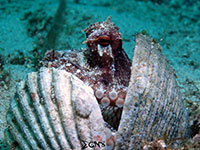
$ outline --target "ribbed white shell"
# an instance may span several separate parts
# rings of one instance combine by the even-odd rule
[[[179,90],[176,83],[175,73],[173,69],[169,66],[165,58],[161,53],[161,49],[160,45],[151,38],[145,35],[139,34],[136,37],[134,53],[130,83],[128,88],[122,115],[120,123],[116,137],[116,146],[118,150],[141,150],[143,145],[145,145],[145,141],[151,141],[159,138],[163,138],[164,134],[167,133],[167,138],[169,141],[173,138],[183,138],[188,135],[188,115],[187,110],[184,106],[180,91]]]
[[[17,87],[17,92],[14,99],[12,99],[10,109],[7,116],[7,121],[10,126],[6,134],[7,141],[11,146],[13,145],[20,149],[26,150],[31,149],[56,150],[62,149],[67,150],[73,149],[77,150],[82,148],[83,145],[82,140],[89,142],[92,141],[100,141],[106,144],[106,138],[104,128],[104,122],[97,102],[94,96],[93,91],[90,87],[84,85],[83,82],[71,74],[63,70],[41,68],[39,73],[34,72],[29,74],[26,80],[19,83]],[[106,147],[101,147],[102,149]],[[96,149],[98,149],[97,145]]]

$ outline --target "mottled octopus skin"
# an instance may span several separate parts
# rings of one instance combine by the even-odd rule
[[[110,16],[106,21],[102,22],[98,22],[89,26],[89,27],[85,29],[87,39],[83,43],[87,44],[86,49],[76,50],[60,51],[56,51],[52,50],[47,52],[43,60],[43,66],[48,67],[52,67],[56,68],[63,69],[73,74],[79,78],[88,85],[93,88],[94,94],[100,105],[100,106],[104,120],[112,127],[117,130],[121,116],[123,106],[126,95],[126,91],[128,86],[131,72],[131,63],[127,55],[122,47],[122,39],[120,33],[117,31],[120,29],[110,22]]]

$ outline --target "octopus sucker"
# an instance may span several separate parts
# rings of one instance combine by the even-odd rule
[[[116,101],[116,106],[120,108],[122,108],[124,104],[124,99],[120,98],[119,97]]]
[[[103,97],[100,102],[100,105],[101,103],[103,107],[105,107],[109,106],[110,102],[109,98],[107,97]]]
[[[118,93],[114,90],[116,89],[111,89],[113,90],[109,92],[109,98],[112,100],[116,100],[118,96]]]
[[[162,149],[167,149],[175,145],[180,145],[181,141],[177,142],[173,142],[169,145],[167,141],[176,138],[185,138],[190,134],[188,124],[188,113],[182,100],[181,95],[176,83],[176,79],[174,71],[168,64],[165,58],[161,53],[159,44],[154,42],[152,38],[142,34],[137,34],[135,44],[132,65],[122,46],[122,39],[118,28],[110,20],[110,16],[106,21],[94,23],[84,30],[86,34],[86,49],[75,50],[57,51],[51,50],[47,52],[42,62],[42,66],[38,72],[29,73],[26,79],[18,84],[16,95],[11,101],[10,109],[7,114],[7,119],[9,127],[5,132],[6,140],[8,144],[12,147],[13,143],[18,143],[17,149],[45,149],[56,150],[65,149],[69,150],[76,149],[83,149],[83,141],[99,143],[103,147],[96,147],[93,149],[116,150],[139,150],[143,149],[150,150],[154,144],[159,144]],[[164,139],[161,138],[164,134]]]
[[[95,94],[96,98],[101,99],[103,97],[104,93],[104,91],[100,89],[97,89],[95,92]]]

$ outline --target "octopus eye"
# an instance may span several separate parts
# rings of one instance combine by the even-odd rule
[[[99,39],[99,44],[104,47],[109,45],[111,40],[109,36],[100,36]]]

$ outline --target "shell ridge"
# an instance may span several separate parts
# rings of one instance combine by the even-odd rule
[[[20,130],[18,122],[16,124],[17,119],[14,115],[13,109],[9,111],[6,117],[7,117],[7,121],[9,124],[8,131],[9,129],[8,133],[9,131],[11,135],[12,133],[12,138],[15,138],[15,141],[11,140],[13,141],[9,141],[12,143],[16,142],[19,143],[19,147],[18,148],[20,147],[20,149],[30,149],[30,146],[28,142],[23,136],[22,132],[20,132],[21,128]],[[12,103],[16,103],[14,101],[16,100],[13,100],[11,101],[11,105],[13,105]],[[22,143],[19,141],[23,141]],[[16,107],[15,105],[14,107]],[[8,139],[10,139],[9,137]]]
[[[133,112],[129,112],[127,108],[127,110],[125,108],[127,105],[124,107],[123,114],[126,110],[126,113],[129,113],[129,116],[127,115],[129,117],[132,119],[128,121],[128,125],[124,125],[128,127],[128,131],[126,131],[128,136],[126,138],[126,142],[133,142],[133,140],[137,141],[138,139],[136,140],[136,135],[134,135],[135,138],[132,137],[131,139],[130,135],[131,131],[135,133],[139,132],[138,131],[138,129],[134,127],[138,125],[136,124],[141,124],[142,120],[137,117],[140,117],[135,114],[140,114],[140,112],[144,111],[143,108],[141,98],[144,93],[146,86],[147,82],[146,78],[148,77],[143,76],[143,74],[148,72],[148,63],[148,59],[147,62],[144,56],[149,55],[149,52],[145,53],[144,54],[144,50],[146,52],[148,48],[149,47],[140,47],[143,46],[139,44],[135,44],[139,46],[135,47],[133,62],[132,63],[132,76],[129,83],[136,83],[136,84],[136,85],[134,84],[130,85],[128,89],[129,89],[127,92],[127,96],[125,102],[126,103],[129,105],[131,105],[132,104],[131,108],[137,110]],[[134,101],[135,101],[134,103],[129,100],[128,101],[128,97],[131,97],[132,94],[137,95],[138,95]],[[143,53],[142,57],[136,58],[135,56],[141,54],[139,53]],[[141,41],[136,39],[136,43],[140,43]],[[137,69],[137,75],[134,74],[133,71],[134,73]],[[137,62],[142,62],[139,64],[137,64]],[[137,86],[139,86],[139,90],[138,91]],[[142,136],[141,136],[137,138],[140,138],[141,140]],[[132,89],[132,92],[130,92],[130,89]],[[139,78],[142,76],[144,78]],[[141,83],[139,84],[138,85],[137,83]],[[131,115],[133,117],[130,117]],[[130,138],[130,139],[128,138],[129,136]],[[145,66],[142,66],[143,65]],[[123,116],[122,117],[123,119]]]
[[[27,92],[27,86],[25,82],[21,83],[23,84],[19,84],[18,90],[19,100],[20,107],[22,108],[22,111],[25,117],[28,121],[29,127],[31,127],[33,132],[34,132],[35,135],[37,135],[39,136],[36,136],[37,142],[42,144],[40,145],[45,149],[49,149],[49,147],[45,140],[44,136],[41,133],[41,129],[38,121],[37,118],[34,113],[30,102],[30,98],[26,92]]]
[[[4,134],[6,143],[8,143],[9,147],[10,148],[12,147],[10,146],[16,143],[16,141],[14,139],[14,138],[10,131],[11,126],[10,125],[4,130]],[[16,150],[20,150],[19,147],[21,146],[16,146],[15,148]],[[8,113],[6,117],[8,117],[8,115],[10,112],[9,111],[11,110],[8,110]],[[7,119],[8,121],[8,118]]]
[[[62,126],[59,111],[59,107],[58,107],[55,95],[55,91],[54,87],[56,83],[54,76],[54,70],[51,70],[49,74],[50,81],[49,82],[47,78],[46,82],[48,83],[48,91],[46,91],[45,96],[47,107],[46,107],[49,114],[49,116],[54,136],[60,147],[60,149],[62,149],[66,150],[70,149],[69,144],[66,139],[64,132],[64,130]],[[47,70],[43,73],[48,73],[49,69],[47,67]],[[43,77],[46,77],[46,74],[44,74]],[[43,87],[47,86],[44,82],[44,86]],[[43,83],[42,79],[41,82],[42,83]]]
[[[45,133],[53,149],[61,149],[60,146],[58,139],[56,137],[55,131],[53,127],[54,123],[53,122],[53,118],[55,118],[56,113],[56,109],[57,109],[51,99],[51,88],[50,88],[52,80],[52,70],[48,68],[43,67],[40,69],[38,81],[38,85],[41,97],[43,99],[45,112],[48,119],[49,125],[47,124],[49,126],[46,126],[45,131]]]
[[[70,99],[71,99],[70,103],[73,109],[72,108],[72,113],[74,118],[75,126],[75,128],[77,132],[77,136],[80,142],[82,148],[84,145],[82,144],[84,144],[82,140],[83,140],[81,135],[78,133],[80,132],[79,129],[79,125],[77,123],[77,119],[76,112],[74,107],[74,103],[72,99],[73,99],[73,90],[72,77],[71,77],[69,81],[71,86],[71,89],[70,94],[71,92]]]
[[[171,80],[172,78],[173,80],[173,74],[171,74],[168,81],[169,88],[167,88],[167,93],[166,95],[170,98],[167,98],[168,102],[167,106],[169,107],[166,109],[166,113],[167,113],[173,117],[170,118],[173,118],[169,121],[169,124],[167,126],[171,125],[171,130],[169,130],[167,134],[169,138],[175,137],[178,135],[173,132],[178,131],[178,126],[175,124],[179,124],[181,123],[177,123],[179,117],[180,118],[181,118],[179,108],[180,101],[181,100],[177,99],[177,94],[176,96],[172,93],[169,91],[173,91],[177,93],[179,92],[177,91],[175,86],[173,85],[176,85],[175,81]],[[167,129],[169,127],[166,127],[166,131]],[[173,106],[171,107],[170,106],[171,104]],[[169,108],[172,108],[170,109],[167,109]],[[173,115],[176,114],[176,116]],[[171,120],[172,123],[170,123]],[[174,108],[173,110],[172,107],[173,108]]]
[[[22,134],[23,132],[24,137],[26,137],[25,139],[29,145],[30,145],[32,149],[36,147],[38,147],[38,145],[35,140],[36,140],[32,132],[33,131],[30,131],[28,126],[24,119],[23,120],[23,115],[20,109],[17,105],[18,105],[16,99],[17,101],[17,97],[15,97],[15,100],[12,100],[13,102],[11,102],[11,106],[14,102],[16,104],[14,105],[16,106],[12,107],[12,112],[15,117],[15,119],[18,125],[21,132]]]
[[[163,77],[163,73],[165,73],[167,69],[166,70],[167,65],[166,67],[166,62],[163,58],[162,60],[161,57],[159,53],[157,53],[157,49],[156,49],[150,54],[153,54],[151,58],[151,56],[149,57],[153,64],[153,60],[155,63],[155,59],[157,62],[161,62],[158,65],[157,70],[161,70],[160,72],[162,73],[157,75],[159,75],[159,78],[158,79],[161,77]],[[159,109],[160,107],[160,111],[158,108],[156,113],[159,112],[161,113],[159,114],[162,115],[161,112],[162,108],[167,105],[168,107],[168,102],[166,102],[166,104],[162,105],[164,104],[160,102],[164,101],[163,98],[164,100],[166,96],[162,94],[163,95],[157,96],[157,99],[159,99],[158,106]],[[161,125],[162,127],[163,120],[159,120],[159,122],[157,124],[158,130]],[[163,81],[157,80],[157,83],[155,84],[161,85],[161,82]],[[163,133],[161,132],[159,132],[158,137],[162,136]],[[159,89],[163,89],[165,88],[161,86],[160,88],[159,86]],[[158,45],[152,45],[153,48],[157,46]],[[159,73],[158,71],[156,72],[155,73],[156,69],[154,72],[154,74]],[[157,131],[156,128],[153,130]],[[162,91],[161,91],[158,93],[162,93]],[[164,133],[165,128],[163,131]],[[165,125],[164,128],[166,127]],[[152,57],[152,61],[151,59]],[[168,101],[168,99],[166,100]],[[159,116],[161,117],[163,116]],[[166,125],[166,122],[165,123]]]
[[[81,108],[83,109],[85,108],[81,106],[80,100],[77,101],[77,97],[82,99],[83,96],[85,98],[86,95],[82,95],[82,98],[80,94],[84,93],[83,91],[84,91],[83,87],[77,85],[81,85],[82,82],[79,80],[74,80],[77,78],[73,76],[71,76],[70,81],[71,79],[72,91],[72,95],[71,99],[72,101],[72,105],[74,109],[73,113],[74,113],[76,125],[77,133],[78,131],[78,136],[81,142],[81,145],[84,146],[83,143],[84,145],[83,141],[87,141],[88,142],[92,141],[91,133],[90,130],[89,126],[89,122],[87,118],[89,117],[90,113],[86,111],[87,112],[80,112],[82,111]],[[79,108],[78,110],[76,109]],[[80,92],[82,91],[82,93]],[[84,98],[83,100],[85,100]]]
[[[151,95],[148,100],[150,100],[151,104],[149,106],[149,104],[146,99],[146,101],[145,106],[147,106],[146,113],[147,111],[146,116],[146,118],[144,122],[145,126],[144,124],[144,130],[143,132],[147,133],[146,136],[146,137],[150,137],[149,138],[148,140],[152,140],[152,136],[150,131],[156,130],[155,129],[157,122],[157,117],[155,116],[152,118],[147,116],[153,116],[154,112],[156,106],[154,105],[156,104],[151,102],[155,101],[155,98],[152,99],[152,94],[149,95]],[[154,78],[151,76],[155,75],[153,73],[155,70],[155,68],[151,67],[152,62],[151,61],[153,48],[149,45],[148,47],[149,51],[147,51],[148,55],[149,55],[148,57],[149,59],[147,61],[147,65],[148,71],[147,76],[148,76],[146,87],[148,95],[151,91],[155,91],[154,88],[156,87],[152,87],[152,83],[151,85],[152,80],[150,79]]]
[[[166,102],[165,101],[160,99],[166,99],[166,95],[162,94],[161,95],[162,91],[163,88],[160,82],[163,82],[159,80],[154,80],[155,82],[155,84],[157,84],[161,85],[157,87],[156,88],[154,84],[154,89],[149,88],[153,91],[158,91],[158,93],[156,99],[160,100],[154,104],[158,104],[157,105],[157,110],[155,112],[156,116],[153,117],[152,121],[151,121],[151,117],[148,118],[153,124],[154,126],[152,128],[152,133],[156,132],[162,124],[162,120],[157,119],[160,117],[163,117],[162,111],[166,106],[167,102],[163,104],[162,101]],[[148,58],[149,65],[152,64],[159,62],[157,59],[160,59],[160,57],[155,57],[155,51],[158,49],[154,48],[158,46],[157,45],[153,45],[155,44],[151,42],[150,51],[151,51],[149,55],[149,60]],[[160,79],[154,77],[158,71],[158,70],[162,70],[161,73],[162,74],[166,73],[165,72],[165,64],[164,66],[162,62],[161,64],[160,62],[161,66],[158,64],[157,63],[158,67],[149,67],[149,75],[154,79]],[[153,138],[155,139],[159,137],[164,134],[162,132],[158,132],[158,133],[157,137],[154,136]],[[147,124],[147,127],[148,128],[149,128],[148,126],[151,126],[151,124]],[[149,140],[152,140],[152,136],[148,136],[150,137]],[[151,111],[153,113],[155,109]],[[163,62],[162,59],[159,61]],[[148,81],[151,82],[153,81],[151,80]],[[148,133],[147,130],[146,133]],[[156,107],[155,105],[153,106]],[[152,83],[148,83],[150,84]],[[150,90],[149,92],[151,92]],[[150,114],[149,116],[151,116]]]
[[[162,69],[166,67],[164,59],[161,59],[161,55],[159,58],[159,55],[161,54],[157,53],[157,49],[153,48],[158,46],[153,44],[155,43],[151,43],[152,45],[150,50],[153,51],[149,54],[153,56],[149,56],[149,59],[150,57],[149,61],[151,60],[153,64],[153,60],[155,63],[155,58],[157,62],[161,62],[157,65],[159,66],[155,68],[158,70],[162,70],[161,73],[162,74],[158,74],[160,78],[161,77],[162,77],[164,71],[165,73],[165,69]],[[157,103],[159,105],[157,106],[158,108],[156,112],[156,114],[159,112],[161,112],[161,110],[163,107],[163,103],[160,102],[164,101],[161,99],[164,99],[165,95],[163,98],[163,95],[158,94],[161,96],[157,96],[157,99],[161,100]],[[157,122],[157,128],[154,128],[154,131],[157,131],[161,125],[163,120],[159,120],[159,122]],[[162,81],[159,80],[158,79],[156,84],[160,85]],[[162,135],[163,133],[161,132],[159,132],[158,137]],[[159,72],[155,70],[154,73],[154,74],[159,73]],[[163,87],[159,87],[159,89],[163,89]],[[162,91],[158,92],[161,93],[162,93]],[[163,114],[158,113],[161,115],[162,115]],[[161,117],[163,116],[159,116]],[[164,130],[162,131],[164,132]]]
[[[69,144],[72,149],[80,149],[81,147],[76,130],[76,126],[74,121],[73,123],[74,118],[71,101],[72,89],[72,84],[70,80],[72,74],[67,72],[63,70],[53,70],[55,79],[57,84],[54,85],[56,96],[56,101],[59,108],[59,112],[62,124],[66,138]],[[73,143],[70,141],[74,141]],[[67,114],[69,115],[66,115]]]
[[[21,143],[19,144],[20,148],[20,149],[27,150],[31,149],[29,144],[28,144],[26,140],[17,128],[19,127],[10,120],[8,120],[9,124],[12,126],[12,130],[11,128],[10,131],[13,136],[17,142],[17,143]]]
[[[152,132],[153,128],[154,127],[157,120],[155,119],[157,118],[152,118],[154,119],[148,119],[149,125],[149,127],[147,127],[147,134],[148,132],[147,137],[148,137],[152,136]],[[149,108],[148,113],[150,116],[153,114],[153,110],[155,107],[155,103],[151,103]]]
[[[141,83],[143,83],[143,90],[141,94],[139,94],[139,101],[137,104],[139,103],[140,105],[139,104],[138,108],[142,108],[141,113],[137,113],[140,114],[144,114],[140,117],[143,118],[143,119],[137,119],[140,120],[140,124],[142,125],[140,129],[141,130],[136,132],[140,133],[139,132],[141,133],[139,139],[137,140],[141,140],[144,139],[146,134],[143,133],[148,133],[148,128],[149,122],[147,121],[148,119],[148,115],[149,115],[148,111],[150,108],[151,107],[147,104],[146,99],[146,94],[148,94],[149,90],[148,91],[150,83],[149,79],[150,71],[151,68],[149,67],[150,65],[150,59],[145,59],[145,55],[146,55],[146,58],[150,58],[152,53],[152,49],[149,44],[145,47],[142,47],[143,45],[141,44],[141,50],[145,52],[142,52],[146,54],[141,56],[144,56],[140,58],[141,60],[138,70],[140,74],[137,76],[142,76],[142,78],[140,79],[145,80]],[[132,125],[135,127],[136,125],[137,124]],[[134,138],[131,138],[131,140],[134,140]],[[132,144],[135,141],[131,141]],[[135,121],[137,118],[137,117],[135,117]],[[139,50],[139,45],[138,48]],[[146,106],[148,107],[143,107]],[[145,98],[143,98],[144,96]],[[137,116],[139,117],[141,116]],[[143,117],[144,115],[144,118]]]
[[[47,140],[48,138],[47,133],[49,132],[48,128],[50,128],[50,124],[44,107],[44,103],[41,97],[41,95],[39,91],[39,87],[38,82],[39,75],[35,74],[28,74],[27,85],[27,93],[30,93],[30,99],[32,103],[34,109],[36,113],[36,117],[37,117],[39,121],[41,126],[40,126],[43,133],[46,141],[50,146],[52,149],[52,146],[48,140]]]
[[[141,72],[140,73],[141,68],[140,64],[147,62],[146,65],[145,73],[148,74],[150,74],[146,72],[149,72],[149,59],[146,60],[145,57],[147,58],[150,57],[151,52],[151,48],[148,52],[147,50],[149,49],[149,45],[145,46],[147,47],[142,47],[143,45],[139,43],[143,41],[139,41],[136,38],[136,46],[138,42],[138,46],[134,48],[136,49],[135,52],[134,56],[136,55],[140,55],[141,52],[143,57],[140,56],[139,58],[135,57],[133,59],[133,66],[134,64],[134,60],[135,62],[139,62],[141,63],[137,65],[136,64],[136,68],[138,76],[142,76],[142,74],[140,74],[145,72]],[[145,122],[146,119],[144,118],[140,118],[140,116],[135,116],[134,119],[133,123],[134,122],[139,122],[132,125],[135,127],[137,127],[137,123],[139,126],[139,124],[143,125],[143,127],[140,128],[140,132],[137,128],[134,128],[133,130],[135,134],[134,135],[130,135],[130,143],[135,144],[133,145],[138,144],[136,143],[144,138],[142,137],[145,137],[144,133],[143,133],[145,129],[144,126],[144,125],[142,122]],[[142,97],[144,97],[140,94],[137,95],[139,95],[138,102],[135,102],[136,105],[137,103],[138,110],[137,114],[145,113],[145,109],[142,105]],[[144,87],[148,85],[148,82],[146,82],[146,85],[144,83]],[[130,79],[135,79],[138,77],[133,77]],[[135,81],[137,84],[137,81],[132,80],[133,84]],[[137,90],[134,91],[135,88],[132,89],[134,90],[132,91],[137,92]],[[144,76],[142,79],[144,80]],[[145,91],[141,91],[139,92],[143,92]],[[130,149],[131,149],[130,145],[129,148]],[[141,110],[139,109],[142,108]],[[143,117],[142,115],[141,117]],[[130,82],[131,84],[131,81]]]

